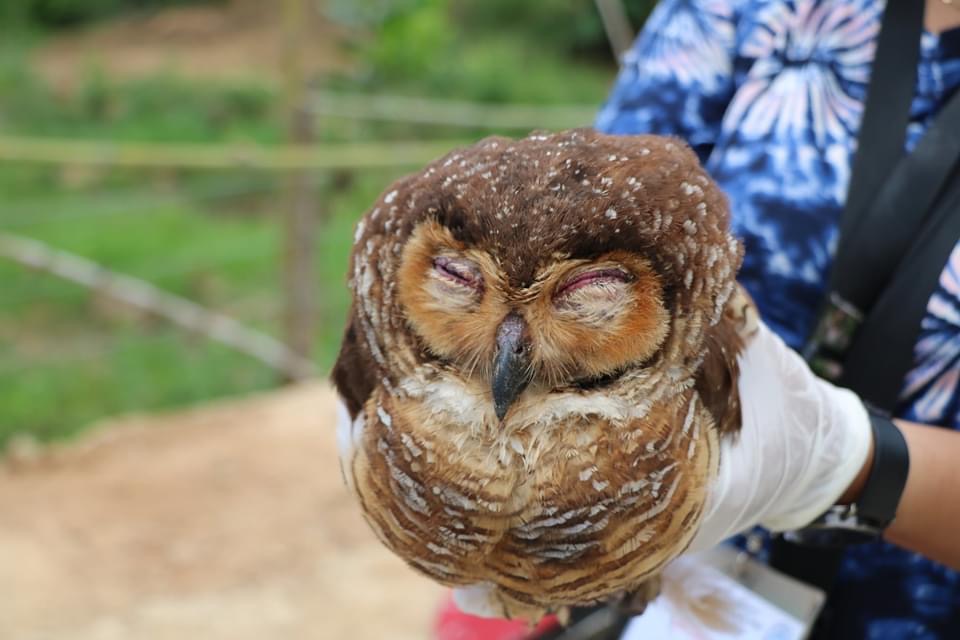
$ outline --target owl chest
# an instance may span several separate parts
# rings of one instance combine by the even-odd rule
[[[618,423],[600,416],[578,416],[556,421],[547,428],[520,430],[490,435],[437,422],[426,408],[394,403],[367,413],[373,427],[366,430],[363,451],[353,469],[368,520],[384,542],[413,565],[440,580],[453,584],[513,575],[515,580],[555,580],[584,563],[600,566],[611,562],[610,572],[646,559],[667,556],[664,547],[681,538],[664,536],[673,526],[689,527],[699,515],[704,498],[703,483],[712,456],[705,415],[687,400],[667,403],[628,423]]]

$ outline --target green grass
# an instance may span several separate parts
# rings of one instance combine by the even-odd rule
[[[0,441],[18,433],[30,433],[43,441],[72,435],[78,428],[106,415],[154,410],[185,405],[218,396],[267,388],[275,383],[275,376],[267,368],[223,347],[190,339],[169,328],[157,327],[149,331],[133,326],[113,328],[108,335],[85,335],[62,343],[57,334],[47,334],[49,353],[27,357],[16,352],[0,359],[0,396],[4,420],[0,426]],[[30,360],[29,364],[13,367],[11,362]]]
[[[46,242],[148,281],[271,334],[281,336],[281,255],[282,177],[243,169],[218,172],[62,167],[0,162],[0,229]],[[254,359],[183,332],[163,322],[102,299],[81,287],[0,259],[0,449],[15,434],[26,433],[44,441],[72,437],[95,420],[114,414],[162,410],[276,386],[279,375]],[[167,75],[119,83],[90,68],[74,94],[60,95],[29,73],[25,53],[37,38],[0,42],[0,135],[39,136],[140,141],[275,143],[284,137],[278,97],[262,86],[189,81]],[[507,102],[600,102],[612,72],[553,57],[507,33],[495,39],[456,45],[456,62],[438,54],[428,74],[411,69],[388,82],[389,68],[333,81],[338,88]],[[320,309],[314,358],[321,372],[328,371],[336,355],[348,303],[344,279],[354,223],[398,172],[374,171],[355,174],[344,184],[326,189],[321,197],[325,219],[318,238],[316,281]],[[323,140],[402,139],[437,137],[475,138],[491,132],[390,124],[360,124],[328,120],[321,131]]]

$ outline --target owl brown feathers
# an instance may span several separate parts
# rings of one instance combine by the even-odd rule
[[[340,435],[343,471],[371,527],[385,544],[415,568],[448,586],[472,586],[504,615],[534,618],[544,611],[636,593],[687,546],[697,527],[718,455],[718,437],[739,428],[735,357],[740,346],[732,302],[741,250],[729,232],[726,200],[682,141],[652,136],[614,137],[583,129],[552,135],[534,135],[518,141],[495,137],[452,153],[391,186],[357,226],[348,282],[355,298],[333,377],[349,416]]]

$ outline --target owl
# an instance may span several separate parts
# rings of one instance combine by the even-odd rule
[[[610,136],[582,129],[515,140],[495,136],[451,153],[389,187],[356,227],[348,280],[354,299],[333,377],[343,405],[339,439],[343,476],[378,539],[415,569],[470,596],[493,614],[531,619],[569,606],[628,599],[639,609],[654,594],[657,574],[686,548],[697,529],[718,459],[718,441],[739,429],[736,356],[741,346],[742,316],[735,277],[742,250],[728,229],[727,201],[683,142],[658,136]]]

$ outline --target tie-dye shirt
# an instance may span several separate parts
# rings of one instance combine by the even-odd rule
[[[883,0],[662,0],[627,55],[610,98],[598,116],[596,128],[611,133],[660,133],[680,136],[691,144],[730,199],[735,229],[747,251],[739,278],[756,299],[766,321],[794,348],[801,346],[812,329],[833,254],[884,5]],[[842,613],[841,638],[960,638],[960,575],[941,566],[888,545],[870,544],[848,551],[833,603]],[[915,366],[905,379],[902,417],[960,429],[960,243],[952,253],[927,308],[915,352]],[[960,86],[960,28],[938,35],[924,33],[906,148],[911,149],[942,106]]]

